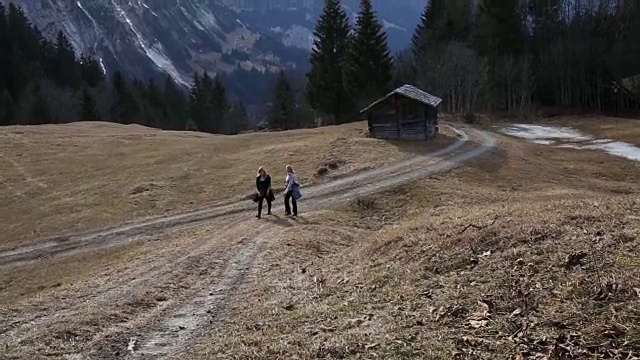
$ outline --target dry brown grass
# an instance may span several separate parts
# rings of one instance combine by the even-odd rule
[[[535,145],[499,136],[499,146],[493,154],[457,170],[382,194],[354,201],[349,207],[307,215],[300,226],[289,229],[287,237],[275,240],[256,270],[253,282],[208,339],[191,349],[191,357],[207,359],[310,359],[317,358],[440,359],[461,358],[488,359],[579,358],[640,356],[640,260],[640,173],[634,163],[595,152],[580,152]]]
[[[599,137],[628,142],[640,146],[640,120],[636,119],[606,117],[598,116],[585,116],[581,117],[570,117],[548,120],[548,122],[576,128],[587,133],[592,134]]]
[[[0,249],[28,243],[46,236],[110,226],[132,219],[198,208],[231,199],[239,199],[253,191],[255,171],[261,164],[271,171],[275,188],[280,187],[284,166],[289,163],[296,169],[303,184],[381,165],[446,142],[446,136],[434,144],[422,145],[395,144],[365,137],[366,123],[361,123],[297,131],[220,136],[181,132],[163,132],[135,125],[126,126],[104,123],[77,123],[68,125],[49,125],[33,127],[5,127],[0,130],[0,217],[1,230]],[[320,179],[316,175],[320,166],[338,164]]]
[[[89,254],[75,255],[59,260],[43,260],[38,265],[18,270],[12,269],[0,269],[0,303],[8,306],[26,299],[37,297],[46,297],[50,292],[54,292],[59,288],[72,286],[77,282],[82,281],[108,269],[117,267],[123,264],[134,262],[141,252],[141,243],[136,243],[113,248],[103,249]]]

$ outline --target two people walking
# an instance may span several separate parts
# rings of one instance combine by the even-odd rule
[[[260,219],[262,215],[263,203],[265,199],[267,203],[267,214],[271,216],[272,201],[276,199],[271,188],[271,178],[264,167],[260,167],[258,170],[256,181],[258,209],[258,213],[256,217]],[[285,216],[297,216],[297,201],[301,196],[298,182],[297,184],[295,173],[291,165],[287,165],[286,170],[287,174],[285,180],[285,189],[284,193],[285,211]]]

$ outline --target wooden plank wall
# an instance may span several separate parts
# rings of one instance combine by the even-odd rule
[[[401,121],[400,128],[401,139],[412,140],[424,140],[428,137],[425,132],[423,120],[409,121]],[[396,123],[373,123],[371,126],[372,136],[376,138],[387,139],[398,139],[398,132]]]
[[[424,111],[414,112],[410,119],[404,118],[401,119],[399,129],[397,121],[398,116],[393,103],[393,98],[382,104],[368,115],[369,125],[369,130],[372,137],[382,139],[426,140],[434,137],[437,132],[437,110],[427,106]],[[399,130],[400,136],[397,135]]]

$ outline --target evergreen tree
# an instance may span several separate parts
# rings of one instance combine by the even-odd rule
[[[7,73],[9,64],[8,59],[10,48],[9,40],[8,25],[6,15],[6,9],[1,1],[0,4],[0,92],[7,88]]]
[[[471,1],[467,0],[430,0],[424,10],[419,24],[415,30],[412,39],[412,49],[414,58],[420,61],[426,57],[430,51],[436,51],[437,48],[452,41],[465,42],[469,39],[471,32],[472,10]]]
[[[128,86],[124,77],[120,71],[114,72],[112,84],[113,88],[113,100],[110,113],[113,120],[125,124],[135,123],[140,111],[139,105]]]
[[[31,119],[29,123],[34,125],[41,124],[46,124],[52,121],[51,111],[47,102],[42,95],[41,91],[41,87],[39,83],[35,83],[33,90],[33,101],[30,115]]]
[[[392,71],[393,63],[388,44],[386,34],[382,25],[378,20],[371,4],[371,0],[361,0],[360,11],[357,17],[354,36],[345,67],[345,86],[353,98],[358,98],[367,101],[387,93],[392,79]]]
[[[228,131],[229,126],[228,117],[230,106],[226,93],[226,89],[218,76],[216,76],[213,84],[213,88],[211,94],[211,100],[213,127],[214,133],[224,133]]]
[[[350,26],[348,16],[342,8],[339,0],[325,0],[323,11],[319,19],[314,32],[315,39],[310,57],[311,69],[307,75],[308,81],[306,94],[309,102],[313,109],[318,110],[333,117],[333,122],[337,123],[345,112],[351,108],[351,101],[344,86],[343,74],[349,41]]]
[[[167,128],[171,130],[186,130],[187,120],[187,101],[184,94],[176,85],[170,76],[167,75],[163,92],[163,96],[166,108]]]
[[[492,0],[481,0],[478,5],[478,23],[477,42],[478,48],[482,54],[492,59],[502,55],[520,55],[524,50],[525,46],[524,25],[522,16],[518,2],[514,1]]]
[[[245,106],[241,102],[237,102],[232,105],[228,115],[230,127],[229,128],[228,134],[237,134],[247,129],[248,127],[248,123],[247,112]]]
[[[412,37],[412,48],[414,57],[418,58],[422,57],[427,49],[427,38],[428,30],[435,31],[438,25],[444,17],[445,9],[445,0],[429,0],[421,16],[420,22],[416,28]]]
[[[96,87],[105,80],[105,76],[99,63],[94,58],[90,56],[86,57],[83,55],[81,55],[79,63],[80,63],[82,80],[90,87]]]
[[[166,107],[160,91],[154,80],[150,79],[144,92],[144,102],[146,106],[145,119],[145,123],[150,126],[162,129],[169,129],[166,118]]]
[[[96,102],[93,95],[88,87],[84,87],[82,93],[82,109],[81,120],[98,120],[100,119],[97,113],[96,106]]]
[[[55,65],[55,69],[53,74],[53,79],[57,85],[63,87],[68,86],[74,89],[78,89],[82,82],[82,74],[78,62],[76,61],[74,49],[69,41],[62,31],[59,31],[56,38],[55,47],[55,57],[54,61]]]
[[[295,101],[293,91],[284,71],[281,70],[276,81],[273,92],[274,93],[268,118],[269,128],[273,129],[284,130],[292,129],[295,127],[294,118]]]
[[[203,122],[199,126],[199,130],[208,133],[219,133],[217,121],[214,114],[215,108],[213,97],[214,85],[214,81],[205,69],[203,73],[201,82],[202,88],[200,95],[202,99],[203,109]]]
[[[15,109],[15,105],[13,99],[9,93],[7,89],[0,89],[0,126],[5,125],[11,125],[13,122]]]
[[[207,106],[205,96],[203,89],[202,82],[198,73],[194,73],[193,83],[190,91],[189,102],[189,117],[193,127],[200,131],[204,131],[204,127],[207,120],[208,115],[206,111]]]

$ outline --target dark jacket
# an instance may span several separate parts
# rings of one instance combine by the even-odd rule
[[[262,197],[266,197],[267,196],[267,192],[271,187],[271,178],[268,174],[264,180],[265,181],[260,181],[260,176],[256,176],[256,187],[258,191]]]

